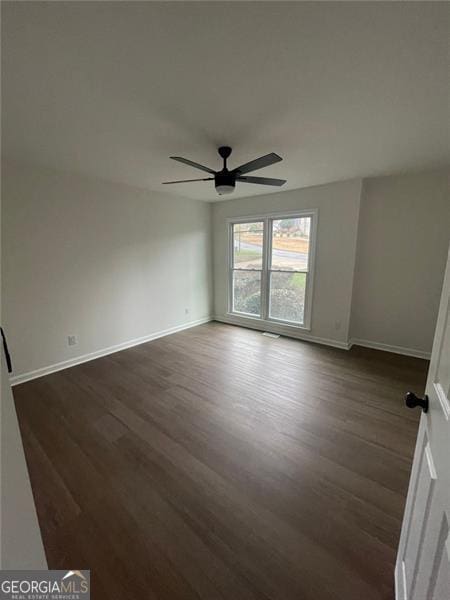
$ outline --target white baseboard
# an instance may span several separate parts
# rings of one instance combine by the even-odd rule
[[[384,344],[385,343],[376,342],[354,338],[350,338],[349,347],[350,348],[354,345],[379,350],[413,357],[430,360],[431,353],[416,349],[399,346]]]
[[[266,331],[301,340],[347,350],[351,347],[347,342],[343,342],[331,339],[314,336],[296,327],[280,325],[276,323],[270,323],[266,321],[262,322],[252,319],[248,319],[226,315],[218,315],[213,318],[216,321],[262,331]]]
[[[288,329],[278,324],[259,323],[252,320],[235,319],[229,316],[221,316],[208,317],[163,330],[100,350],[57,363],[32,371],[12,376],[10,380],[11,385],[16,385],[86,362],[135,346],[193,327],[215,320],[216,321],[262,331],[268,331],[301,340],[347,350],[355,345],[429,360],[431,354],[420,350],[391,345],[354,338],[350,339],[348,343],[326,338],[318,337],[292,328]]]
[[[352,338],[347,342],[343,342],[331,339],[314,336],[302,330],[273,323],[269,323],[266,321],[263,323],[253,319],[249,319],[227,315],[217,315],[213,317],[215,321],[241,326],[262,331],[267,331],[301,340],[329,346],[341,349],[350,350],[353,345],[356,345],[379,350],[429,360],[431,353],[416,349],[391,345],[354,338]]]
[[[100,350],[57,363],[32,371],[12,376],[10,380],[11,385],[16,385],[83,363],[135,346],[193,327],[209,322],[214,319],[211,316],[205,318],[190,322],[164,330],[159,331]]]

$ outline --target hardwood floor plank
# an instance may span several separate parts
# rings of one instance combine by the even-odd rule
[[[405,409],[402,398],[407,389],[424,390],[427,362],[357,347],[348,352],[283,338],[270,339],[255,331],[212,322],[14,387],[14,394],[38,513],[50,568],[90,568],[94,599],[217,600],[392,600],[394,564],[419,414]]]

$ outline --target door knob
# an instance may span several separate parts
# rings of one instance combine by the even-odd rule
[[[424,396],[424,398],[419,398],[412,392],[407,392],[405,396],[405,403],[408,408],[413,408],[417,406],[422,407],[423,412],[426,413],[428,412],[429,404],[429,399],[427,395]]]

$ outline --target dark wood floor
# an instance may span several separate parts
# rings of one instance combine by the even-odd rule
[[[427,362],[360,348],[347,352],[282,338],[273,340],[253,331],[213,322],[14,387],[14,392],[49,568],[90,568],[94,600],[217,600],[391,600],[393,596],[393,570],[419,414],[403,407],[403,393],[408,389],[423,392]]]

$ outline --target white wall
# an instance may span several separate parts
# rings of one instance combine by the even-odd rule
[[[7,332],[16,375],[28,372],[210,316],[212,289],[210,229],[210,206],[204,202],[184,199],[50,170],[7,162],[3,166],[2,192],[3,296],[3,324]],[[78,335],[78,346],[67,346],[67,335]]]
[[[322,338],[340,345],[346,345],[348,341],[359,209],[361,186],[361,180],[351,180],[274,194],[219,202],[213,205],[213,216],[215,315],[222,320],[226,319],[227,303],[227,218],[304,209],[319,208],[318,228],[311,331],[300,335],[304,337]]]
[[[388,177],[370,178],[364,181],[361,203],[351,328],[351,336],[357,339],[415,350],[426,353],[431,351],[450,236],[450,214],[449,171],[440,171]]]

